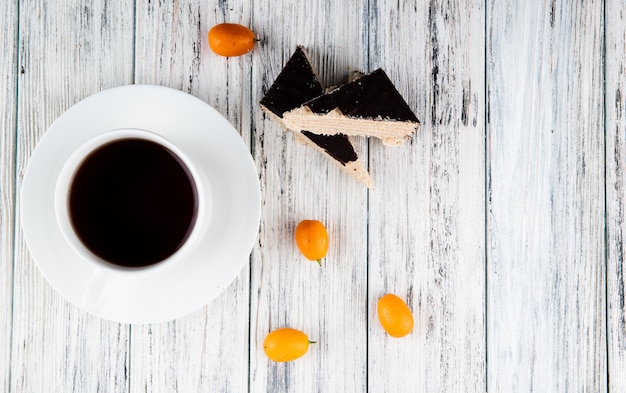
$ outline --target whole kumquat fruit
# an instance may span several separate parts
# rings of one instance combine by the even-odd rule
[[[398,338],[406,336],[413,330],[414,324],[414,320],[411,311],[405,302],[400,298],[393,294],[387,294],[379,299],[377,309],[379,319],[383,328],[390,336]]]
[[[243,25],[231,23],[221,23],[211,28],[208,33],[208,39],[209,45],[213,52],[219,55],[227,57],[244,55],[252,50],[256,41],[255,36],[253,31]]]
[[[328,248],[328,233],[323,223],[317,220],[302,220],[297,226],[295,230],[295,241],[301,253],[308,259],[317,262],[321,267],[321,259],[326,256]]]
[[[309,340],[306,334],[298,330],[291,328],[282,328],[270,332],[265,338],[263,346],[264,351],[268,358],[276,362],[288,362],[300,358],[308,351],[309,345],[316,342]]]

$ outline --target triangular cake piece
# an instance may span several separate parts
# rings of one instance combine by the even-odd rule
[[[298,46],[260,102],[262,108],[272,119],[276,120],[284,126],[282,123],[283,114],[299,106],[303,103],[322,95],[325,91],[318,77],[312,67],[307,54],[302,46]]]
[[[262,110],[271,118],[286,128],[283,119],[283,114],[324,93],[324,89],[311,65],[310,61],[303,47],[298,46],[274,82],[260,102]],[[359,158],[348,136],[342,133],[335,133],[331,135],[315,134],[301,128],[291,129],[299,142],[314,148],[326,156],[341,168],[371,189],[375,187],[365,167]]]
[[[305,129],[317,134],[331,135],[341,133],[357,136],[375,137],[381,139],[386,145],[400,145],[416,131],[420,124],[418,119],[382,69],[379,69],[371,73],[335,89],[327,94],[316,97],[306,102],[300,106],[283,114],[283,120],[286,126],[291,129]]]

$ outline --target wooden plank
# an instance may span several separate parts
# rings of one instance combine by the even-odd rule
[[[255,159],[260,171],[262,194],[262,219],[258,244],[252,255],[251,295],[250,392],[366,392],[367,327],[367,188],[346,174],[318,152],[297,143],[292,136],[261,113],[258,103],[299,43],[306,48],[321,79],[326,86],[344,84],[352,70],[367,70],[367,5],[358,1],[328,2],[320,0],[304,2],[255,2],[254,26],[262,41],[253,54],[252,92],[253,101],[253,143]],[[304,357],[290,363],[276,363],[269,360],[263,352],[263,341],[268,332],[284,326],[303,330],[315,343]],[[329,234],[329,251],[321,267],[301,256],[293,240],[295,227],[302,219],[317,219],[326,224]],[[355,140],[355,148],[367,163],[366,140]]]
[[[410,142],[396,148],[386,147],[374,140],[370,142],[370,163],[372,176],[380,181],[380,190],[370,195],[369,249],[369,365],[368,370],[369,392],[485,391],[485,215],[484,10],[482,1],[450,2],[445,1],[411,2],[380,1],[372,5],[372,16],[370,54],[372,68],[383,67],[423,124]],[[394,293],[405,300],[414,313],[415,326],[411,335],[398,339],[387,335],[381,327],[377,313],[377,300],[386,293]]]
[[[626,116],[624,112],[626,95],[626,3],[613,0],[605,2],[606,30],[606,56],[605,63],[606,77],[605,103],[606,109],[606,161],[607,261],[607,315],[609,392],[626,391],[626,355],[626,261],[625,249],[626,235],[626,161],[624,155],[626,151]]]
[[[83,2],[61,1],[53,2],[27,1],[20,2],[19,78],[17,159],[18,191],[28,159],[36,143],[54,120],[73,104],[93,93],[118,85],[132,83],[133,1],[112,2],[96,0]],[[78,309],[63,299],[42,277],[28,253],[21,231],[17,231],[15,255],[14,302],[11,392],[74,391],[92,391],[122,392],[128,389],[128,326],[102,320]],[[16,225],[20,225],[19,213]]]
[[[0,45],[5,50],[0,60],[0,131],[0,186],[0,262],[0,327],[0,390],[9,392],[10,378],[10,355],[11,349],[13,271],[14,243],[15,230],[14,223],[15,201],[15,162],[16,140],[15,136],[16,112],[17,53],[18,21],[18,1],[7,1],[0,8],[0,25],[4,27]]]
[[[602,54],[603,38],[603,9],[602,2],[487,1],[487,76],[489,121],[488,130],[488,276],[487,280],[488,384],[489,391],[607,391],[605,300],[604,195],[603,74]]]
[[[250,142],[250,56],[226,59],[214,55],[208,47],[207,32],[214,24],[225,21],[249,24],[251,11],[248,4],[224,1],[199,2],[193,1],[172,2],[137,2],[136,83],[164,85],[190,93],[209,103],[228,118],[246,141]],[[249,296],[249,266],[246,265],[236,280],[217,298],[200,310],[187,316],[168,323],[133,326],[131,336],[131,391],[230,392],[243,392],[248,390]]]

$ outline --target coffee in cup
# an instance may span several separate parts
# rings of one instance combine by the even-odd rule
[[[126,130],[113,133],[93,142],[81,152],[82,157],[68,164],[72,168],[67,176],[67,190],[64,194],[65,205],[61,212],[66,224],[65,232],[73,244],[87,252],[88,258],[123,269],[146,268],[168,260],[184,246],[193,231],[198,217],[199,201],[198,187],[189,166],[167,142],[148,132],[137,130]]]

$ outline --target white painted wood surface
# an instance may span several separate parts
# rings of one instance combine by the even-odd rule
[[[248,386],[249,300],[249,270],[247,266],[232,285],[219,297],[202,309],[188,316],[169,323],[131,326],[131,338],[130,391],[223,392],[246,392]],[[206,38],[207,30],[215,24],[224,21],[224,13],[248,26],[250,15],[249,7],[227,2],[201,5],[195,1],[173,2],[137,2],[135,83],[168,86],[193,94],[212,105],[230,120],[241,133],[244,140],[249,140],[251,131],[250,122],[251,105],[250,98],[250,58],[223,59],[211,55]]]
[[[397,9],[396,1],[380,2],[370,33],[371,68],[384,67],[423,123],[410,143],[394,149],[371,140],[370,163],[372,177],[380,186],[369,196],[369,248],[368,312],[369,330],[368,377],[370,392],[440,392],[485,391],[485,245],[484,74],[484,10],[482,1],[450,2],[407,2]],[[404,339],[393,339],[380,328],[376,312],[377,299],[386,293],[393,293],[408,301],[416,316],[415,332]],[[410,40],[393,38],[411,36]]]
[[[607,316],[608,370],[610,376],[608,383],[610,391],[615,392],[626,391],[626,330],[626,306],[625,302],[626,274],[626,257],[625,253],[626,235],[626,115],[624,111],[626,106],[626,10],[622,1],[609,1],[605,3],[606,13],[606,94],[605,98],[606,114],[606,175],[607,233]]]
[[[343,172],[317,152],[297,143],[293,137],[259,111],[255,102],[254,115],[254,154],[259,167],[263,200],[259,245],[253,253],[251,283],[251,333],[250,392],[362,392],[367,390],[367,313],[367,188]],[[299,43],[306,47],[313,64],[325,86],[337,85],[346,82],[351,71],[367,69],[367,7],[362,2],[258,2],[254,10],[254,25],[263,41],[253,60],[256,64],[252,76],[253,94],[257,103]],[[262,351],[263,340],[269,331],[283,327],[292,327],[304,331],[316,344],[312,345],[309,354],[300,361],[289,363],[274,363],[269,361]],[[295,225],[302,219],[318,219],[325,223],[329,232],[330,250],[321,267],[301,256],[293,241]],[[367,160],[366,140],[355,140],[355,149]],[[272,23],[269,15],[281,15],[282,23]]]
[[[104,89],[132,83],[134,26],[133,19],[133,3],[129,1],[107,2],[55,2],[21,1],[19,7],[19,64],[17,134],[17,188],[16,215],[19,226],[19,188],[28,158],[38,140],[57,117],[72,105],[89,95]],[[90,392],[97,391],[120,392],[127,391],[129,362],[128,349],[129,327],[97,318],[78,309],[65,300],[45,282],[29,255],[21,231],[16,231],[13,289],[13,317],[10,392],[41,392],[45,391]]]
[[[0,390],[9,391],[11,367],[12,308],[14,239],[15,233],[14,221],[15,201],[15,153],[16,149],[15,132],[17,107],[16,102],[17,62],[17,45],[18,9],[16,1],[10,1],[0,5],[0,24],[4,27],[0,41],[5,53],[0,59],[0,211],[0,253],[2,257],[0,269]]]
[[[488,386],[489,391],[606,391],[607,371],[605,284],[603,81],[603,11],[601,2],[557,1],[546,2],[489,1],[487,10],[488,178],[487,336]]]
[[[626,132],[624,71],[626,43],[624,2],[516,1],[288,1],[75,1],[11,0],[0,6],[3,52],[0,62],[0,142],[0,253],[0,390],[12,392],[309,392],[392,392],[626,391],[626,339],[623,252]],[[128,326],[98,319],[69,304],[46,283],[29,256],[20,228],[19,187],[29,155],[49,125],[67,108],[94,92],[129,83],[161,84],[193,94],[217,108],[239,130],[257,163],[262,191],[262,221],[249,264],[221,296],[193,314],[168,323]],[[299,144],[259,110],[258,102],[298,43],[307,48],[323,82],[328,86],[343,83],[351,71],[384,68],[423,124],[410,142],[395,149],[374,140],[356,140],[356,148],[368,166],[377,190],[369,191],[314,151]],[[219,58],[209,51],[205,36],[209,27],[224,20],[251,26],[262,40],[251,54],[238,58]],[[317,342],[303,359],[287,364],[270,363],[262,351],[262,340],[270,330],[287,326],[301,329]],[[415,314],[415,331],[404,339],[392,339],[381,330],[375,311],[377,298],[390,291],[406,299]],[[301,257],[292,240],[296,223],[303,218],[319,218],[329,227],[331,248],[322,268]]]

